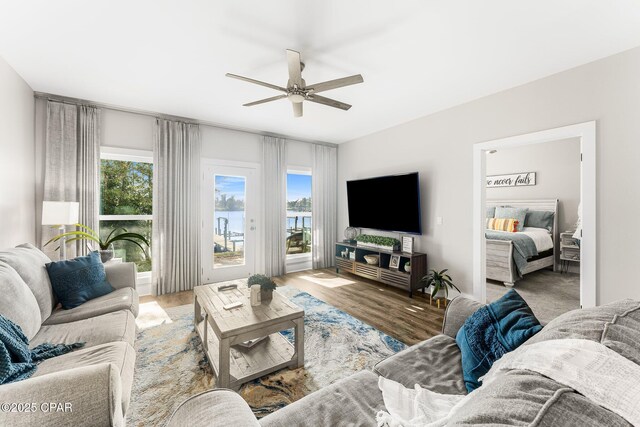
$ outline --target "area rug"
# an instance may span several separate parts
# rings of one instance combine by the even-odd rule
[[[406,348],[405,344],[364,323],[344,312],[298,289],[286,286],[277,290],[305,310],[305,368],[284,369],[243,385],[239,394],[248,402],[258,419],[295,401],[310,393],[361,370],[371,368],[378,362]],[[131,402],[127,417],[129,426],[161,426],[180,403],[190,396],[214,387],[215,378],[203,353],[200,341],[193,329],[193,306],[185,305],[165,310],[166,316],[164,323],[139,330],[136,344],[137,356]],[[293,340],[293,330],[282,332],[288,339]]]

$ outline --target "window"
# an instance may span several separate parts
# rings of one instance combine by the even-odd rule
[[[153,168],[151,154],[144,152],[131,155],[132,150],[126,150],[127,154],[122,154],[125,150],[109,150],[101,152],[100,189],[100,214],[99,219],[100,235],[104,238],[110,233],[120,228],[124,228],[128,232],[140,233],[151,243],[152,209],[152,190]],[[145,252],[136,244],[126,241],[114,242],[115,258],[119,258],[126,262],[135,262],[139,273],[151,272],[150,248]]]
[[[287,209],[286,228],[287,232],[286,247],[286,251],[287,255],[311,253],[311,237],[312,203],[311,195],[312,187],[312,177],[310,173],[305,171],[294,171],[290,170],[287,175]]]

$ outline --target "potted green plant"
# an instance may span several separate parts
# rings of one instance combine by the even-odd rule
[[[250,288],[254,285],[259,285],[261,293],[261,300],[262,302],[271,300],[273,296],[273,292],[276,288],[276,284],[270,277],[260,274],[255,274],[250,276],[248,280],[248,287]]]
[[[137,233],[129,232],[124,227],[117,227],[110,232],[105,239],[102,239],[98,233],[85,225],[79,224],[74,225],[80,229],[60,234],[49,240],[45,245],[58,242],[62,239],[66,239],[63,244],[67,244],[76,241],[85,240],[95,242],[99,247],[99,252],[103,263],[108,261],[113,258],[114,252],[113,243],[120,241],[127,241],[136,245],[142,250],[144,254],[148,257],[147,250],[142,246],[143,244],[148,248],[150,245],[147,239],[142,235]],[[60,247],[59,245],[56,249],[57,251]]]
[[[404,264],[404,268],[407,273],[410,273],[411,269],[411,262],[409,261]]]
[[[440,298],[444,293],[445,305],[448,298],[448,292],[450,288],[456,289],[459,293],[460,291],[452,281],[451,276],[445,273],[449,270],[445,269],[441,271],[431,269],[428,274],[421,279],[421,283],[424,283],[428,287],[430,287],[430,298]],[[439,299],[438,301],[438,307],[439,305]]]

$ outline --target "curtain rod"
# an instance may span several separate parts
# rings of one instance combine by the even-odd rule
[[[172,120],[177,120],[192,124],[197,124],[210,127],[262,136],[268,136],[287,139],[304,143],[317,144],[332,147],[337,147],[337,144],[332,143],[301,138],[270,132],[262,132],[244,128],[225,125],[204,120],[199,120],[178,116],[160,113],[147,110],[124,107],[110,104],[95,102],[87,100],[42,92],[34,91],[34,97],[41,99],[75,105],[86,105],[104,109],[129,113],[151,117]]]

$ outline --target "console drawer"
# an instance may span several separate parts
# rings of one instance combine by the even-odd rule
[[[354,261],[349,260],[341,257],[336,257],[336,268],[350,272],[354,272],[353,267]]]
[[[409,288],[410,282],[410,276],[407,274],[385,270],[381,269],[380,273],[380,277],[381,281],[391,285],[405,288]]]
[[[355,269],[355,273],[361,276],[376,280],[378,279],[378,267],[374,266],[370,266],[365,264],[356,263]]]

